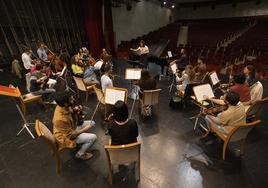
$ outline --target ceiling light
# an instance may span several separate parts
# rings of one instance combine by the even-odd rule
[[[173,10],[175,7],[175,5],[172,5]]]
[[[166,1],[164,1],[163,4],[166,5]]]

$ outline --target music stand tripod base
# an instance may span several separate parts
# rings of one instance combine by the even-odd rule
[[[16,102],[16,107],[20,114],[21,118],[22,118],[24,123],[21,129],[17,134],[16,136],[19,136],[25,128],[26,130],[34,140],[35,138],[35,137],[32,133],[28,127],[31,125],[34,125],[34,123],[28,123],[23,113],[17,103]]]

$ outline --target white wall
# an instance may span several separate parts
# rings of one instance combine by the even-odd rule
[[[211,6],[207,7],[198,7],[194,12],[193,8],[180,8],[178,11],[177,9],[175,15],[174,13],[174,18],[175,20],[182,19],[193,19],[212,18],[233,17],[255,16],[268,15],[268,2],[266,1],[267,2],[262,1],[262,3],[258,5],[257,5],[253,2],[240,3],[236,5],[236,8],[233,8],[231,4],[228,4],[216,6],[214,10],[211,9]]]
[[[116,43],[116,47],[121,41],[125,41],[141,36],[166,25],[169,23],[169,17],[171,14],[171,10],[166,8],[161,8],[159,3],[148,1],[143,0],[138,3],[132,3],[132,7],[131,11],[127,11],[125,6],[120,7],[112,9],[113,23],[115,35]]]

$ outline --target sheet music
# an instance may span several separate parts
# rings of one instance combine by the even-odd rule
[[[168,57],[171,58],[172,56],[172,52],[170,51],[166,52],[168,53]]]
[[[110,104],[114,105],[117,101],[122,100],[120,101],[125,101],[125,100],[126,91],[125,90],[121,90],[110,88],[106,88],[105,93],[105,102],[106,104]]]
[[[214,72],[210,74],[210,78],[213,85],[215,85],[219,83],[220,81],[218,78],[217,74],[218,73]]]
[[[173,74],[175,74],[177,71],[177,64],[175,63],[170,66]]]
[[[126,79],[133,80],[139,80],[141,77],[141,69],[126,69]]]
[[[193,89],[196,99],[198,102],[202,102],[204,100],[204,96],[208,96],[209,98],[213,98],[214,96],[214,94],[210,84],[202,84],[204,85],[200,85],[193,87]]]

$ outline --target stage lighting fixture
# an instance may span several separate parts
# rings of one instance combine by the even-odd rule
[[[172,5],[172,9],[176,8],[175,7],[175,5]]]

